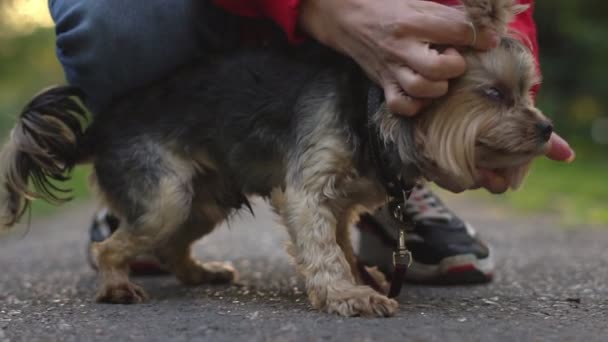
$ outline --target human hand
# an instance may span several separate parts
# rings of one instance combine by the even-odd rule
[[[300,5],[300,26],[309,34],[319,41],[351,57],[365,70],[369,77],[383,88],[387,105],[392,112],[408,116],[416,114],[430,99],[445,95],[448,90],[448,80],[463,74],[466,68],[465,60],[454,47],[448,48],[441,53],[432,48],[430,44],[450,46],[465,46],[474,44],[474,48],[485,50],[496,46],[499,41],[497,34],[487,30],[475,32],[463,11],[429,1],[413,0],[387,0],[379,1],[357,0],[303,0]]]

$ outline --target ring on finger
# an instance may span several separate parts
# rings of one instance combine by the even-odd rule
[[[470,45],[473,46],[475,46],[477,42],[477,31],[475,26],[473,22],[468,22],[468,25],[471,27],[473,35],[472,41]]]

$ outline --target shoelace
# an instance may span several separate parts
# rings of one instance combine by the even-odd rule
[[[413,192],[405,207],[406,214],[415,222],[426,220],[444,221],[447,222],[453,219],[453,215],[433,193],[427,187],[421,186],[417,186]]]

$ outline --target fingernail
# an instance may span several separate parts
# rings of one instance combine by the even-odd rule
[[[568,164],[569,164],[575,161],[576,157],[576,154],[573,150],[572,153],[569,158],[564,161]]]

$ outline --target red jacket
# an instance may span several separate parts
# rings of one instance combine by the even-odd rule
[[[216,4],[233,13],[244,17],[261,18],[270,18],[283,29],[291,41],[298,41],[298,32],[297,28],[298,14],[298,7],[300,0],[251,0],[247,1],[241,0],[213,0]],[[538,48],[536,28],[533,18],[534,5],[533,0],[519,0],[519,3],[531,5],[528,10],[518,15],[511,25],[512,29],[521,34],[522,40],[529,46],[535,57],[538,65]],[[459,4],[459,0],[432,0],[438,3],[449,5],[455,5]]]

